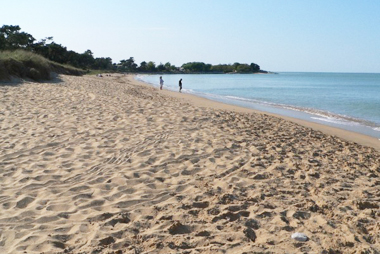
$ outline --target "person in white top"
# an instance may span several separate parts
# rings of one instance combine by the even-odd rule
[[[163,81],[162,76],[160,76],[160,90],[162,90],[164,82],[164,79]]]

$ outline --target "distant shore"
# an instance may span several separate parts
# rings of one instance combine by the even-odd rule
[[[176,71],[172,71],[170,72],[137,72],[139,73],[133,72],[120,73],[118,74],[135,75],[163,75],[180,74],[184,75],[197,74],[204,74],[206,75],[211,74],[209,75],[216,74],[242,74],[240,75],[249,74],[279,74],[276,72],[267,71],[251,72],[196,72]],[[113,73],[111,70],[109,73]]]

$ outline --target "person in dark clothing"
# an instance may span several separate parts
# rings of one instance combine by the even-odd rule
[[[179,82],[179,91],[181,94],[182,86],[182,79],[180,79]]]

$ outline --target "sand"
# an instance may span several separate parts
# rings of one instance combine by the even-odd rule
[[[132,76],[113,75],[100,78],[92,76],[79,77],[63,76],[51,83],[30,83],[0,85],[0,253],[259,253],[380,253],[380,153],[376,139],[331,128],[291,120],[209,101],[185,94],[159,90],[135,81]],[[291,235],[297,232],[305,234],[309,241],[303,242],[292,239]]]

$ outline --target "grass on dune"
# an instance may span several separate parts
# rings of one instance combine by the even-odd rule
[[[0,80],[9,80],[13,77],[25,78],[34,80],[36,81],[47,80],[51,79],[51,73],[56,72],[54,73],[73,75],[80,75],[84,74],[84,71],[73,67],[56,63],[49,60],[37,54],[28,51],[22,50],[17,50],[13,51],[0,51]]]

